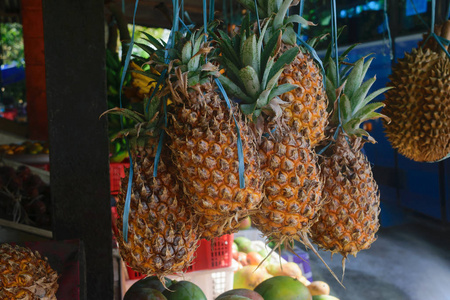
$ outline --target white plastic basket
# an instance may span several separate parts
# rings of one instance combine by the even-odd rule
[[[228,267],[226,268],[222,268],[210,270],[205,270],[197,271],[186,273],[182,276],[168,276],[172,279],[180,281],[183,280],[189,281],[195,284],[200,287],[206,296],[208,300],[213,300],[221,294],[226,291],[233,289],[234,267]]]

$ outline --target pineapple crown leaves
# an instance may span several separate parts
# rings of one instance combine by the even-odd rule
[[[105,115],[108,114],[118,115],[123,117],[132,121],[133,127],[125,128],[116,132],[112,135],[111,140],[121,139],[125,137],[145,140],[147,138],[152,137],[150,138],[158,137],[160,132],[161,124],[160,111],[162,107],[162,102],[159,96],[155,96],[152,98],[147,98],[138,106],[134,110],[126,108],[120,108],[118,107],[110,109],[101,114],[100,118]],[[143,108],[148,107],[148,110]]]
[[[336,126],[340,123],[347,134],[360,137],[363,136],[367,137],[370,142],[376,142],[370,137],[369,133],[359,127],[365,121],[382,118],[390,122],[388,117],[376,111],[386,105],[381,102],[368,103],[375,98],[391,88],[388,87],[377,90],[368,95],[369,91],[376,79],[376,77],[371,78],[366,81],[363,81],[373,59],[372,57],[366,61],[367,56],[359,59],[351,68],[350,72],[344,73],[342,79],[344,83],[337,88],[336,67],[335,63],[329,62],[327,72],[327,95],[331,103],[334,103],[334,112],[330,123]],[[338,114],[340,111],[340,117]]]
[[[257,9],[259,18],[270,19],[271,25],[267,30],[268,32],[266,39],[268,39],[279,30],[283,30],[282,39],[284,43],[291,45],[296,45],[297,37],[293,27],[293,23],[299,23],[305,26],[315,26],[315,24],[308,21],[299,15],[292,15],[287,18],[287,12],[290,6],[298,5],[299,0],[257,0],[257,7],[255,7],[255,0],[238,0],[242,5],[255,14]]]
[[[283,102],[277,98],[280,95],[296,88],[296,85],[289,84],[277,85],[280,76],[285,66],[293,61],[300,51],[299,47],[293,47],[282,54],[279,58],[275,60],[280,48],[282,34],[280,29],[277,35],[273,35],[262,51],[263,39],[269,24],[267,21],[259,37],[251,30],[245,29],[241,35],[236,35],[231,38],[222,32],[219,32],[220,38],[215,34],[214,36],[222,52],[222,56],[218,58],[225,69],[227,76],[222,75],[218,78],[227,92],[231,95],[239,100],[242,112],[247,115],[251,115],[255,118],[259,117],[262,111],[271,112],[279,116],[282,111],[276,108]]]

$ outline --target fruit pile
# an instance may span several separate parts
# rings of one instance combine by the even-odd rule
[[[253,223],[276,248],[299,241],[315,252],[310,239],[321,248],[346,257],[369,248],[379,227],[379,193],[368,160],[360,150],[366,141],[374,141],[360,125],[364,121],[386,116],[376,112],[383,104],[369,102],[387,89],[367,94],[375,79],[363,81],[372,59],[362,58],[354,63],[339,64],[346,56],[332,60],[328,54],[325,59],[326,79],[308,47],[298,46],[293,23],[311,24],[298,15],[286,15],[294,0],[258,1],[240,0],[248,10],[241,26],[232,32],[221,31],[219,22],[211,22],[206,29],[172,32],[170,45],[149,35],[143,48],[150,56],[144,59],[150,70],[138,72],[163,83],[151,89],[142,102],[135,103],[134,109],[120,108],[109,109],[106,113],[122,116],[136,123],[132,127],[122,129],[116,135],[117,139],[126,137],[130,143],[132,166],[126,173],[117,202],[119,234],[117,238],[122,258],[135,270],[144,274],[155,274],[160,278],[186,269],[192,262],[199,238],[210,239],[238,231],[241,221],[251,215]],[[254,19],[255,13],[257,9],[261,20]],[[312,46],[320,39],[312,39]]]
[[[237,266],[237,270],[234,275],[234,280],[233,289],[242,289],[253,290],[260,284],[270,278],[278,276],[286,276],[291,277],[297,280],[307,287],[312,296],[325,295],[329,295],[330,289],[327,283],[320,281],[316,281],[310,282],[304,275],[299,265],[294,262],[287,262],[284,258],[280,257],[274,252],[268,254],[268,250],[262,242],[258,241],[251,241],[244,237],[238,237],[234,239],[233,250],[233,258]]]
[[[20,144],[13,143],[9,144],[4,144],[0,145],[0,155],[4,154],[8,155],[31,154],[49,154],[49,143],[47,142],[37,142],[25,141],[24,143]]]
[[[38,175],[32,173],[30,169],[26,166],[21,166],[16,169],[9,166],[0,166],[0,218],[10,220],[28,225],[32,225],[43,228],[50,228],[51,224],[51,207],[50,186],[44,183]]]
[[[259,283],[254,290],[246,288],[236,288],[225,292],[218,296],[215,300],[276,300],[285,299],[308,300],[339,300],[338,298],[329,295],[330,290],[328,285],[323,282],[313,282],[307,286],[298,280],[289,276],[275,276]],[[201,289],[193,283],[188,281],[175,281],[165,277],[161,282],[157,276],[151,276],[138,281],[129,288],[124,296],[124,300],[183,300],[207,300],[207,298]]]

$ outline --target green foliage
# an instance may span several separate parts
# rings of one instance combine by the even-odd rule
[[[163,41],[167,41],[170,33],[170,31],[166,29],[162,28],[149,28],[142,26],[140,26],[136,25],[134,39],[135,42],[143,42],[144,40],[148,41],[148,36],[150,36],[156,39],[162,39]],[[148,57],[148,54],[140,47],[133,47],[133,49],[132,54],[141,57]],[[132,32],[132,26],[130,23],[128,26],[130,33]],[[153,48],[155,47],[151,46],[149,46]]]
[[[22,25],[18,23],[2,23],[0,26],[1,39],[2,55],[3,64],[10,64],[13,62],[22,63],[24,56],[23,32]]]

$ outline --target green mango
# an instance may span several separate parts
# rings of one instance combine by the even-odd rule
[[[165,291],[166,289],[157,276],[149,276],[138,281],[131,286],[128,291],[140,290],[145,288],[150,289],[148,288],[154,289],[161,292],[161,293]],[[172,280],[168,278],[164,278],[165,280],[165,285],[168,289],[173,283]]]
[[[217,300],[251,300],[253,299],[244,296],[236,295],[229,295],[219,298],[215,299]]]
[[[266,300],[312,300],[312,297],[307,287],[300,282],[296,279],[289,276],[275,276],[264,281],[255,287],[254,291],[258,293]]]
[[[222,300],[241,299],[239,298],[226,298],[232,296],[244,297],[245,299],[256,300],[264,300],[263,297],[256,292],[249,289],[234,289],[223,293],[216,298],[216,300]]]
[[[170,290],[165,290],[162,294],[169,300],[207,300],[206,296],[200,288],[196,285],[190,282],[186,281],[180,281],[175,283],[170,286]]]
[[[167,298],[159,291],[155,289],[149,288],[143,288],[139,289],[135,289],[131,291],[129,289],[124,296],[123,300],[167,300]]]

